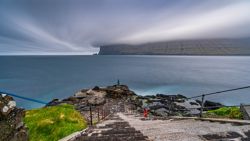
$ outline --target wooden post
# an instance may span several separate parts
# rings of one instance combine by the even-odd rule
[[[102,106],[102,119],[104,119],[104,110]]]
[[[201,114],[203,114],[204,102],[205,95],[203,93],[201,103],[200,116],[200,117],[204,116]]]
[[[102,107],[102,118],[103,120],[105,116],[104,113],[104,107]]]
[[[99,110],[99,106],[97,110],[98,110],[98,123],[100,121]]]
[[[89,111],[90,109],[90,125],[92,126],[93,125],[92,118],[92,110],[91,103],[89,109],[90,107]]]
[[[104,119],[106,116],[106,110],[104,108]]]

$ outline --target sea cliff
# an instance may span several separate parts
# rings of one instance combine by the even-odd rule
[[[135,45],[125,44],[118,44],[106,45],[100,46],[99,56],[100,55],[250,55],[250,38],[246,38],[242,39],[211,39],[189,40],[172,41],[166,42],[159,42],[140,44]]]

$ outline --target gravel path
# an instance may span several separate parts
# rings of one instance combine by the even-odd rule
[[[232,132],[243,137],[240,137],[245,140],[249,140],[249,139],[245,133],[250,130],[250,125],[237,126],[233,126],[233,125],[228,123],[226,124],[222,124],[217,122],[199,121],[194,120],[190,119],[186,120],[171,120],[173,119],[167,120],[143,120],[139,119],[142,117],[136,117],[133,115],[129,115],[121,113],[119,113],[119,116],[126,121],[133,127],[137,130],[141,131],[143,134],[149,137],[149,139],[157,141],[201,141],[208,140],[207,138],[203,138],[207,135],[212,135],[212,138],[217,138],[213,135],[225,136],[227,135],[231,137],[227,138],[223,138],[226,139],[241,140],[239,136],[237,137],[227,134]],[[210,139],[213,140],[215,139]]]

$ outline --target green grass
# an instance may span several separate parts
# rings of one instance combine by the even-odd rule
[[[64,104],[63,105],[55,106],[48,107],[31,110],[26,111],[24,121],[28,128],[30,141],[56,141],[74,132],[79,131],[87,127],[87,123],[80,113],[76,111],[72,105]]]
[[[236,107],[224,107],[214,110],[207,111],[207,114],[206,112],[205,117],[219,118],[223,118],[238,119],[243,119],[243,116],[240,110],[240,108]]]

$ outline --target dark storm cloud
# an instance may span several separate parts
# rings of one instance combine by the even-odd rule
[[[139,43],[170,40],[204,38],[228,38],[247,37],[250,35],[249,31],[250,19],[250,0],[208,0],[204,1],[196,0],[181,0],[175,1],[169,0],[73,0],[42,0],[38,1],[34,0],[1,0],[0,5],[0,54],[89,54],[97,51],[99,49],[92,46],[103,44],[124,43],[138,44]]]

